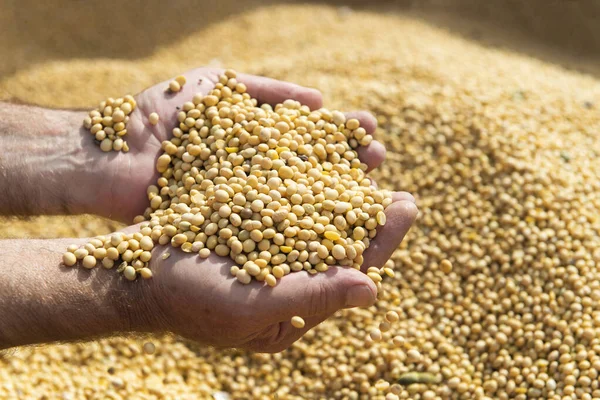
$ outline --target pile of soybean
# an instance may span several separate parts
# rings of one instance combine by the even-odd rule
[[[317,87],[325,93],[325,102],[339,109],[369,109],[379,117],[379,137],[389,150],[386,163],[374,176],[381,188],[408,190],[415,194],[422,215],[392,259],[397,276],[384,280],[377,304],[369,309],[345,310],[307,334],[287,352],[274,355],[207,349],[170,337],[152,339],[157,348],[153,355],[143,352],[143,340],[109,339],[84,344],[21,350],[0,359],[0,397],[17,398],[179,398],[282,399],[502,399],[599,399],[600,358],[600,194],[600,113],[600,84],[597,79],[511,52],[485,48],[405,16],[359,12],[328,6],[270,6],[214,23],[207,29],[172,43],[135,62],[81,60],[43,64],[19,72],[0,84],[1,88],[26,101],[33,86],[37,99],[50,105],[94,106],[95,100],[137,90],[193,66],[219,62],[250,73],[258,73]],[[80,82],[81,91],[64,91],[60,83]],[[58,235],[75,234],[67,226],[57,231]],[[90,91],[89,82],[101,82],[101,88]],[[222,44],[225,37],[235,37],[228,47]]]

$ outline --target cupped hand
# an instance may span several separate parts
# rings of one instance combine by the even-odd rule
[[[343,308],[370,306],[376,301],[377,290],[373,282],[363,272],[370,266],[382,266],[398,246],[414,221],[418,212],[411,194],[395,191],[392,204],[386,210],[387,221],[364,254],[363,271],[341,267],[330,268],[327,272],[311,275],[305,271],[295,272],[285,276],[273,288],[254,280],[248,285],[240,284],[230,273],[230,269],[235,263],[231,258],[218,256],[213,252],[209,258],[203,259],[167,246],[155,248],[151,263],[154,279],[145,283],[150,293],[146,306],[151,310],[152,330],[172,332],[201,343],[221,347],[235,347],[264,352],[276,352],[287,348],[307,331]],[[161,150],[161,142],[170,138],[172,128],[176,125],[178,108],[197,93],[206,93],[212,89],[222,71],[210,69],[198,69],[186,73],[187,83],[180,92],[174,94],[164,91],[169,82],[161,83],[136,96],[138,107],[131,117],[128,128],[131,153],[122,155],[123,163],[129,156],[131,164],[123,164],[133,172],[131,177],[124,176],[119,185],[128,192],[127,205],[121,204],[130,216],[141,213],[147,206],[146,187],[156,181],[154,163]],[[313,109],[321,108],[322,100],[320,92],[288,83],[255,76],[239,75],[237,79],[247,85],[249,93],[261,103],[276,104],[290,98],[297,100]],[[359,158],[372,170],[381,164],[385,158],[385,147],[374,140],[370,145],[359,149]],[[347,118],[357,118],[368,133],[373,134],[377,124],[375,118],[367,112],[347,113]],[[297,314],[307,322],[304,328],[299,329],[292,326],[290,320]],[[160,123],[154,127],[147,118],[153,111],[160,115]],[[169,253],[169,258],[163,259],[163,253]]]
[[[236,264],[231,258],[218,256],[213,252],[206,260],[170,247],[160,247],[154,250],[151,265],[154,275],[153,280],[141,282],[148,285],[147,306],[152,316],[152,330],[173,332],[186,338],[212,346],[241,348],[261,352],[279,352],[290,346],[305,333],[341,309],[355,307],[367,307],[375,302],[377,295],[376,285],[364,272],[370,266],[383,266],[401,242],[415,219],[418,211],[410,194],[396,192],[395,201],[386,210],[387,222],[379,231],[364,255],[363,272],[347,267],[337,267],[312,275],[305,271],[293,272],[280,279],[274,288],[253,279],[249,285],[240,284],[230,273],[230,267]],[[305,327],[300,329],[293,327],[290,321],[296,314],[305,320]],[[171,255],[164,261],[162,256],[166,251]]]
[[[397,192],[393,194],[394,202],[386,209],[387,223],[379,231],[364,255],[363,271],[340,267],[330,268],[327,272],[311,275],[305,271],[295,272],[285,276],[273,288],[254,280],[248,285],[239,284],[230,273],[230,267],[236,264],[229,257],[219,257],[213,252],[209,258],[203,259],[168,246],[155,248],[151,262],[154,278],[144,282],[144,309],[150,313],[146,320],[151,321],[148,329],[154,331],[170,331],[201,343],[222,347],[235,347],[267,352],[280,351],[288,347],[306,332],[342,308],[370,306],[376,300],[377,292],[376,285],[362,272],[371,266],[382,266],[398,246],[415,219],[418,211],[413,198],[409,193]],[[212,90],[223,70],[202,68],[184,73],[187,82],[179,93],[168,92],[168,81],[160,83],[135,96],[138,105],[130,116],[126,139],[131,150],[127,153],[105,153],[108,190],[112,197],[106,213],[113,218],[130,221],[137,215],[142,214],[148,205],[146,190],[158,177],[155,166],[156,159],[162,154],[161,143],[171,137],[171,131],[176,124],[179,107],[198,93],[205,94]],[[276,104],[293,98],[315,110],[323,106],[320,91],[262,77],[239,74],[237,80],[246,84],[249,94],[262,103]],[[385,147],[374,140],[370,145],[359,149],[359,158],[372,170],[381,164],[385,158]],[[357,118],[368,133],[373,134],[376,128],[376,119],[367,112],[348,113],[347,117]],[[304,328],[299,329],[292,326],[289,320],[297,314],[307,322]],[[149,121],[149,115],[154,112],[159,115],[159,123],[153,126]],[[163,260],[165,252],[171,255]]]

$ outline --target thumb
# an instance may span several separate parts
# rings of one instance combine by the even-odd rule
[[[393,252],[397,249],[417,217],[418,213],[418,209],[414,202],[414,198],[408,194],[396,193],[398,200],[394,202],[387,208],[385,212],[387,219],[386,224],[378,228],[376,236],[371,243],[368,249],[363,253],[364,261],[362,265],[362,269],[365,273],[370,266],[382,267],[391,256]]]
[[[339,267],[332,267],[326,272],[311,275],[304,271],[291,274],[283,278],[277,286],[268,290],[268,297],[263,299],[261,309],[269,314],[272,329],[268,330],[264,336],[255,338],[248,346],[256,351],[278,352],[287,348],[300,338],[308,331],[328,318],[339,309],[353,307],[366,307],[371,305],[376,301],[377,289],[371,279],[361,272],[355,269]],[[290,321],[293,316],[301,316],[305,322],[304,327],[298,328],[292,325]]]
[[[366,307],[371,305],[376,301],[377,289],[371,279],[361,272],[352,268],[332,267],[327,271],[312,275],[303,270],[283,277],[277,285],[264,293],[259,300],[261,309],[268,315],[272,323],[288,321],[295,315],[305,318],[334,314],[338,309],[353,307]]]

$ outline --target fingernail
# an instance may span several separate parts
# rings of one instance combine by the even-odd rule
[[[363,284],[353,286],[347,291],[346,296],[346,303],[345,301],[347,307],[367,307],[373,304],[376,300],[376,296],[368,285],[361,285]]]

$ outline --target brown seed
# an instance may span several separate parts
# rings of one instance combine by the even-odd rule
[[[151,342],[146,342],[145,344],[144,342],[143,349],[144,353],[150,355],[154,354],[156,350],[156,346]]]

